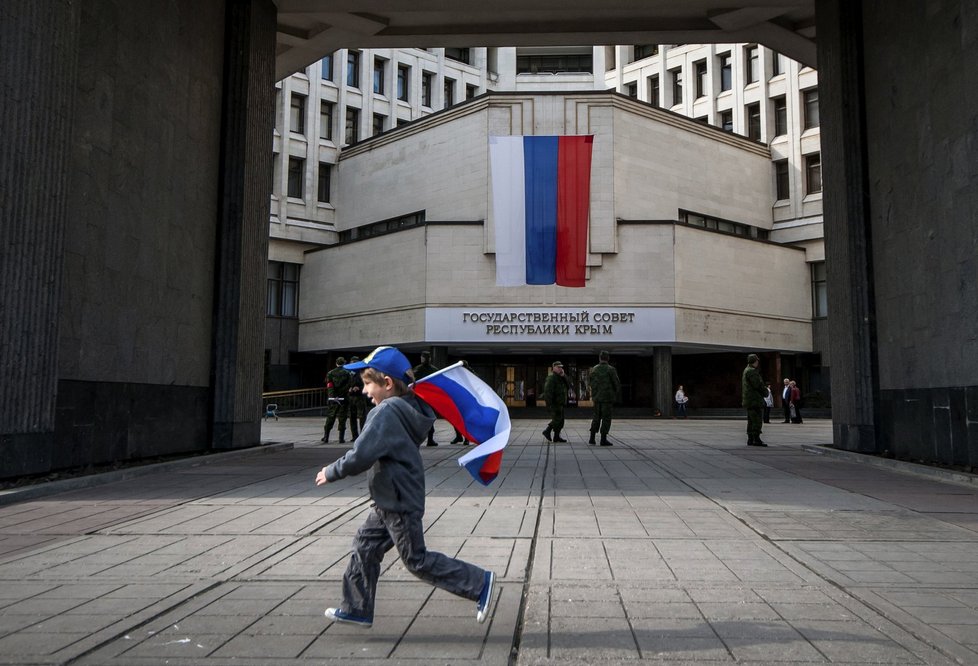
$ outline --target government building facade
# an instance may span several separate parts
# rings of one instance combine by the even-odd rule
[[[512,406],[534,405],[552,361],[561,360],[571,376],[576,404],[588,406],[587,373],[601,349],[609,350],[623,380],[623,405],[669,413],[676,385],[683,384],[695,408],[738,407],[745,353],[759,353],[764,375],[777,390],[782,376],[795,377],[813,403],[827,398],[829,381],[816,72],[757,45],[682,45],[604,47],[429,49],[340,51],[279,83],[270,238],[266,338],[266,390],[317,386],[334,358],[392,343],[411,355],[430,348],[439,366],[462,358]],[[489,139],[494,135],[593,135],[587,275],[583,289],[554,286],[497,287]]]

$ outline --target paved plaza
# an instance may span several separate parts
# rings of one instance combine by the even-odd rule
[[[978,664],[978,485],[937,480],[809,452],[805,447],[830,442],[832,425],[826,421],[765,425],[766,449],[746,447],[742,420],[618,420],[612,432],[613,448],[587,446],[587,420],[570,420],[565,431],[569,444],[545,444],[542,421],[516,421],[500,477],[487,489],[475,483],[455,462],[464,448],[447,445],[453,431],[439,421],[436,448],[421,448],[427,467],[427,538],[429,546],[496,571],[500,595],[486,624],[475,622],[475,604],[438,591],[410,576],[392,553],[385,561],[374,625],[370,630],[328,623],[323,608],[337,604],[352,536],[369,505],[365,476],[315,488],[315,472],[347,447],[319,444],[321,419],[280,419],[264,426],[267,452],[143,469],[130,478],[32,497],[7,493],[0,508],[0,663],[113,665],[418,664],[716,664],[721,663]]]

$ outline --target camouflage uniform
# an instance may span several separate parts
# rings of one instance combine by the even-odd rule
[[[421,363],[415,366],[412,370],[415,380],[425,377],[437,371],[437,367],[430,363],[428,352],[422,352],[421,357]],[[433,424],[427,435],[427,446],[437,446],[437,442],[435,442],[433,437],[434,431],[434,426]]]
[[[610,446],[607,437],[611,427],[613,406],[614,401],[618,399],[621,386],[617,372],[605,359],[591,369],[588,378],[594,409],[593,417],[591,423],[589,444],[595,444],[595,434],[600,430],[601,439],[599,443],[603,446]]]
[[[347,398],[352,379],[352,373],[341,366],[347,361],[341,357],[336,360],[337,367],[329,371],[326,378],[327,390],[327,402],[326,419],[324,429],[324,435],[321,441],[328,443],[330,432],[335,422],[339,421],[339,442],[344,444],[348,409]]]
[[[367,407],[367,397],[363,392],[364,384],[359,372],[353,372],[351,378],[351,385],[348,393],[349,397],[349,409],[350,427],[352,439],[356,439],[365,422]],[[360,360],[359,357],[352,356],[350,362],[352,363]]]
[[[748,364],[742,374],[742,405],[747,411],[747,424],[748,446],[766,446],[760,439],[762,428],[762,413],[764,405],[764,398],[767,392],[766,385],[759,372],[752,364],[757,360],[757,355],[751,354],[748,358]]]
[[[551,415],[551,419],[543,433],[545,438],[549,441],[560,442],[567,442],[559,436],[564,426],[564,410],[567,400],[570,383],[565,375],[553,372],[547,377],[543,391],[543,395]],[[562,367],[561,363],[555,362],[552,367]],[[551,431],[554,435],[551,441]]]

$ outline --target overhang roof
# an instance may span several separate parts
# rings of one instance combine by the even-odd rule
[[[278,15],[276,78],[282,79],[339,48],[379,48],[513,46],[720,43],[759,42],[806,65],[815,66],[815,0],[755,0],[749,4],[728,0],[479,0],[409,0],[276,0]]]

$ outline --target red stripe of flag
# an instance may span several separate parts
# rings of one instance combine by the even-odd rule
[[[560,136],[558,144],[557,231],[556,284],[567,287],[585,287],[585,281],[590,183],[590,171],[593,136]]]

